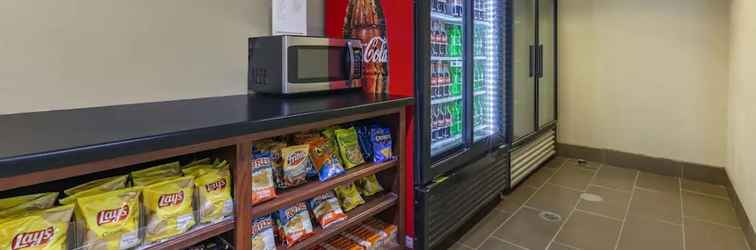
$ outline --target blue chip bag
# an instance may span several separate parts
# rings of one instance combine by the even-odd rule
[[[279,227],[279,235],[283,237],[282,241],[289,247],[312,236],[314,233],[313,227],[307,206],[305,202],[300,202],[288,208],[279,209],[276,215],[276,220]]]
[[[322,137],[318,137],[308,141],[310,148],[310,158],[314,171],[316,171],[318,179],[322,182],[344,173],[345,171],[334,151],[327,139]]]
[[[267,250],[276,250],[275,238],[274,234],[273,221],[270,215],[266,215],[255,219],[252,224],[252,249]]]
[[[372,161],[377,163],[380,162],[384,162],[393,159],[392,144],[391,132],[389,128],[382,127],[378,125],[373,125],[370,129],[370,138],[372,145],[372,150],[373,156]]]
[[[371,138],[370,128],[367,126],[362,125],[364,126],[357,126],[355,127],[357,134],[358,138],[358,142],[362,150],[361,151],[362,155],[364,159],[369,160],[373,159],[373,152]]]

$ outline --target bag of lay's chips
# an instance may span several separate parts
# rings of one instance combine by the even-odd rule
[[[7,249],[11,250],[26,249],[63,250],[67,249],[69,227],[74,208],[72,204],[33,212],[15,215],[9,218],[0,219],[0,249]]]
[[[183,233],[189,230],[196,222],[193,211],[192,204],[194,192],[194,185],[193,176],[186,176],[152,184],[144,187],[142,192],[146,218],[145,235],[145,242],[150,243],[169,238]]]
[[[291,146],[282,149],[283,167],[282,171],[283,187],[285,188],[289,188],[301,185],[307,183],[307,173],[309,157],[309,145],[305,144],[303,145]]]
[[[127,175],[118,176],[92,181],[70,189],[71,193],[69,196],[59,200],[60,203],[65,205],[68,204],[73,204],[76,199],[80,198],[104,193],[120,189],[126,188],[126,185],[128,177]],[[89,189],[83,189],[83,187],[89,187]],[[94,186],[92,183],[98,184]]]
[[[279,233],[288,247],[289,247],[308,238],[313,235],[313,228],[307,207],[307,206],[303,201],[290,207],[279,210],[276,214],[276,218],[279,228]]]
[[[384,190],[380,183],[379,183],[375,174],[369,176],[367,176],[355,182],[358,188],[358,189],[363,196],[371,196],[375,194]]]
[[[77,220],[85,222],[82,227],[83,230],[80,235],[83,236],[81,249],[104,249],[111,250],[132,248],[138,246],[141,242],[139,235],[140,207],[139,199],[141,192],[141,187],[128,188],[95,195],[83,197],[76,200],[76,207],[75,213]]]
[[[178,161],[169,163],[153,167],[141,170],[135,171],[131,173],[133,184],[135,186],[144,186],[149,185],[156,182],[159,182],[171,177],[178,177],[182,175],[181,167]]]
[[[193,176],[197,194],[197,208],[199,216],[199,220],[202,224],[220,221],[224,218],[233,214],[233,200],[231,196],[231,177],[228,162],[219,164],[220,165],[193,169],[183,169],[188,176]]]
[[[339,151],[342,157],[344,166],[348,169],[359,165],[365,162],[360,149],[356,132],[353,126],[348,129],[339,129],[335,131],[336,136],[338,143]]]
[[[308,141],[311,161],[315,170],[318,174],[318,179],[322,182],[345,173],[345,170],[338,159],[334,160],[334,150],[324,137],[317,137]]]
[[[184,166],[182,167],[185,168],[191,167],[193,166],[203,164],[211,164],[211,159],[209,158],[201,158],[203,159],[195,160]]]
[[[365,203],[354,183],[349,184],[336,187],[334,190],[339,200],[344,211],[349,211],[354,208],[360,205]]]
[[[17,213],[45,209],[52,207],[54,203],[57,198],[58,194],[57,192],[49,192],[47,193],[43,193],[19,196],[0,199],[0,218],[7,217]]]
[[[370,129],[369,137],[372,147],[373,152],[372,155],[372,162],[383,162],[388,161],[394,159],[392,145],[392,138],[390,129],[376,125],[372,125]]]
[[[259,250],[276,250],[275,238],[274,234],[273,221],[270,215],[266,216],[263,216],[255,219],[252,224],[252,249]]]
[[[122,176],[116,176],[105,178],[100,179],[81,184],[71,188],[69,188],[63,191],[64,194],[69,196],[79,192],[91,189],[95,187],[100,186],[104,184],[112,181],[116,179],[122,178],[126,175]]]
[[[252,204],[258,204],[276,197],[276,193],[273,176],[272,158],[270,152],[258,152],[253,155],[252,164],[252,195],[251,193]]]
[[[342,210],[338,200],[333,192],[330,191],[323,194],[314,197],[308,201],[308,204],[316,218],[321,228],[326,228],[335,223],[343,221],[347,219],[347,217]]]

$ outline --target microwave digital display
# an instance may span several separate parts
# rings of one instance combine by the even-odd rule
[[[322,46],[295,46],[290,48],[290,62],[289,66],[295,66],[290,71],[289,80],[293,83],[306,83],[322,81],[342,80],[347,79],[347,73],[345,70],[346,61],[345,49],[340,47]]]

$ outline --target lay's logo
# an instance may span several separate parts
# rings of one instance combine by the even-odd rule
[[[54,231],[55,231],[53,227],[49,227],[49,228],[38,231],[20,233],[15,236],[12,241],[11,249],[14,250],[27,248],[34,247],[38,247],[46,245],[54,235]]]
[[[101,211],[97,213],[97,226],[110,223],[116,223],[124,220],[128,218],[129,212],[129,206],[125,204],[122,207],[114,209],[106,210]]]
[[[291,165],[298,165],[302,164],[306,157],[306,153],[301,151],[299,151],[291,154],[287,159],[288,164]]]
[[[183,202],[184,198],[184,193],[185,192],[181,191],[177,193],[165,194],[160,196],[159,198],[158,207],[160,208],[179,205]]]
[[[204,185],[207,192],[211,192],[215,191],[222,190],[226,187],[227,183],[225,178],[222,178],[218,180],[218,181]]]

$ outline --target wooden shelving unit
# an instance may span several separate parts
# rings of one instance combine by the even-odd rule
[[[144,247],[144,249],[181,249],[222,234],[231,241],[236,249],[251,249],[251,224],[253,219],[259,216],[270,214],[276,210],[313,197],[331,190],[339,185],[345,184],[375,173],[386,191],[369,198],[366,203],[348,212],[348,220],[325,229],[317,228],[314,236],[288,249],[302,249],[313,246],[371,217],[379,217],[383,220],[398,226],[398,239],[404,240],[405,168],[403,154],[405,147],[406,127],[404,106],[398,106],[380,108],[369,112],[347,113],[308,123],[300,123],[287,127],[278,127],[245,134],[237,134],[219,139],[212,139],[175,147],[158,149],[147,152],[110,157],[69,165],[52,167],[48,169],[11,176],[0,176],[0,192],[7,191],[17,193],[47,191],[58,191],[96,178],[124,174],[134,170],[151,166],[160,161],[183,159],[199,156],[224,159],[230,163],[232,175],[232,189],[234,200],[234,217],[214,224],[204,225],[169,240]],[[251,205],[251,151],[253,142],[261,139],[340,124],[353,122],[367,119],[373,119],[392,129],[393,149],[397,159],[382,163],[369,163],[347,170],[347,173],[325,182],[311,182],[299,187],[279,193],[276,199],[255,206]],[[294,115],[292,119],[302,119]]]

